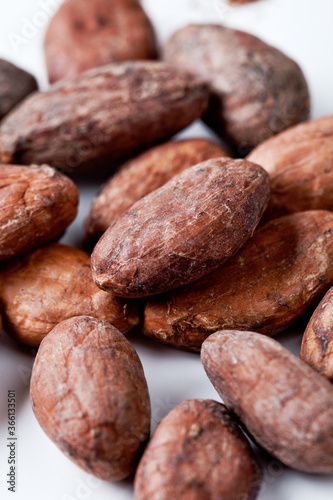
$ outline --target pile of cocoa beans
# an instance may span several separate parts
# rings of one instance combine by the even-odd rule
[[[290,468],[309,474],[333,474],[333,115],[312,119],[308,84],[300,66],[279,49],[248,33],[217,24],[192,24],[179,28],[166,43],[160,44],[153,23],[138,0],[64,0],[52,19],[45,34],[44,52],[50,86],[38,91],[36,78],[5,60],[0,60],[0,307],[4,331],[18,344],[38,349],[32,372],[30,388],[32,409],[42,429],[67,457],[84,470],[107,482],[133,479],[135,500],[250,500],[258,497],[264,477],[263,452]],[[165,415],[151,436],[151,403],[144,368],[130,340],[139,335],[162,350],[168,346],[200,354],[203,367],[223,403],[199,398],[185,400]],[[76,247],[59,241],[77,216],[81,180],[104,179],[89,210]],[[300,321],[305,325],[300,357],[293,354],[272,337]],[[199,119],[216,135],[183,139],[174,136]],[[257,9],[257,3],[233,0],[230,4],[252,3],[246,9]]]

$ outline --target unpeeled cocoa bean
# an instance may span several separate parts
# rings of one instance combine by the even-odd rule
[[[152,148],[124,164],[105,186],[101,192],[94,200],[85,224],[85,244],[90,246],[96,242],[108,228],[112,224],[137,201],[164,184],[177,174],[188,168],[211,158],[229,156],[223,148],[206,139],[189,139],[162,144]]]
[[[0,164],[0,261],[25,252],[60,237],[76,216],[79,199],[79,193],[75,184],[67,177],[47,165],[37,166],[21,166]]]
[[[200,117],[207,107],[208,91],[206,84],[194,77],[171,67],[167,63],[148,61],[135,61],[108,65],[88,71],[70,79],[65,79],[51,86],[48,91],[36,93],[29,97],[3,120],[0,127],[0,161],[7,163],[39,164],[46,163],[66,171],[81,170],[90,170],[95,173],[101,166],[109,169],[114,168],[115,161],[132,155],[148,146],[171,137]]]
[[[273,335],[286,329],[318,303],[327,290],[333,283],[333,213],[325,211],[310,211],[279,218],[271,221],[262,226],[234,257],[216,270],[192,284],[149,299],[145,308],[144,317],[143,332],[149,336],[183,349],[198,350],[206,337],[220,329],[252,330],[269,335]]]
[[[291,213],[314,209],[333,210],[333,116],[327,116],[295,126],[262,143],[249,154],[247,159],[261,165],[270,175],[271,196],[267,209],[263,218],[265,221]]]
[[[191,167],[174,177],[170,181],[137,202],[106,231],[95,247],[91,261],[93,278],[98,286],[117,295],[127,297],[142,297],[163,292],[192,282],[216,268],[233,255],[251,236],[260,219],[269,199],[269,181],[266,172],[255,164],[244,161],[221,158],[209,160]]]
[[[218,25],[208,24],[187,26],[177,31],[166,44],[164,51],[165,60],[183,70],[198,76],[207,82],[211,91],[210,105],[203,120],[218,134],[238,149],[238,153],[243,154],[264,140],[308,118],[310,106],[309,90],[304,76],[299,66],[282,52],[250,34]]]
[[[45,50],[47,67],[50,82],[77,75],[86,70],[114,62],[141,59],[154,59],[157,55],[157,50],[154,30],[146,14],[138,0],[66,0],[60,7],[48,26],[45,39]]]
[[[106,322],[89,316],[80,316],[71,318],[58,324],[43,341],[39,349],[33,368],[31,382],[31,398],[33,411],[39,423],[46,434],[70,459],[87,472],[104,480],[115,481],[123,479],[134,471],[150,432],[150,403],[147,385],[141,363],[135,350],[123,335],[115,328]]]
[[[137,303],[133,301],[126,301],[111,294],[102,291],[94,283],[91,276],[90,263],[90,255],[82,250],[58,243],[51,243],[5,262],[0,267],[0,308],[3,314],[4,326],[8,334],[17,340],[25,344],[37,347],[50,330],[61,321],[77,315],[89,315],[109,322],[123,333],[127,333],[139,323],[139,308]]]
[[[6,60],[0,59],[0,120],[19,103],[23,100],[30,94],[38,89],[36,80],[31,74],[14,65]]]
[[[209,378],[229,409],[233,411],[258,443],[266,450],[285,464],[297,470],[312,473],[332,474],[333,470],[333,388],[331,384],[301,360],[292,354],[276,341],[258,333],[226,330],[217,332],[209,337],[203,344],[201,354],[203,364]]]
[[[315,310],[307,326],[303,336],[300,355],[303,360],[333,383],[333,288],[330,288]]]
[[[173,409],[159,424],[147,447],[139,464],[135,478],[134,494],[135,500],[162,500],[190,498],[194,500],[254,500],[260,488],[262,477],[262,473],[249,445],[232,415],[223,405],[211,400],[188,400]]]

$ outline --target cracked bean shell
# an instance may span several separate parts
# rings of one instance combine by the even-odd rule
[[[258,333],[243,331],[232,331],[226,330],[217,332],[209,337],[203,344],[201,354],[203,364],[208,376],[228,408],[235,413],[253,437],[264,449],[290,467],[303,472],[323,474],[331,474],[333,470],[333,388],[331,384],[301,360],[290,352],[276,341]]]
[[[196,400],[186,400],[175,408],[160,422],[145,451],[136,472],[134,490],[134,500],[167,500],[171,499],[212,500],[254,500],[257,496],[262,480],[262,472],[247,441],[238,426],[235,419],[225,406],[211,400]]]
[[[314,209],[333,210],[333,116],[327,116],[295,126],[262,143],[249,154],[247,159],[261,165],[270,174],[271,197],[263,219],[268,220],[291,213]]]
[[[332,382],[333,382],[333,288],[330,288],[315,310],[305,330],[302,341],[300,357],[313,368]]]
[[[219,266],[234,254],[252,234],[261,217],[269,199],[269,182],[268,175],[261,167],[243,160],[235,160],[220,158],[210,160],[191,167],[174,177],[170,181],[137,202],[107,230],[96,245],[92,255],[92,272],[95,283],[103,289],[125,297],[141,297],[155,294],[191,283]]]
[[[6,60],[0,59],[0,120],[2,120],[6,114],[31,93],[37,91],[37,83],[34,77],[29,73],[14,65]]]
[[[211,91],[210,105],[203,120],[218,134],[238,149],[238,154],[243,154],[264,140],[308,118],[310,106],[309,90],[304,76],[298,64],[277,49],[248,33],[213,24],[185,26],[175,33],[167,43],[164,49],[164,59],[185,71],[198,76],[207,82]]]
[[[32,249],[60,236],[75,218],[79,199],[79,195],[77,187],[69,178],[46,165],[40,166],[25,166],[7,165],[1,164],[0,169],[0,260],[4,260]]]
[[[40,425],[49,438],[79,467],[103,480],[114,481],[123,479],[133,472],[150,432],[150,403],[147,385],[140,360],[135,350],[123,335],[115,328],[106,322],[89,316],[72,317],[58,324],[43,341],[39,349],[33,368],[31,382],[31,398],[33,411]]]
[[[206,139],[189,139],[162,144],[152,148],[124,164],[105,186],[99,195],[95,198],[85,224],[85,244],[96,243],[109,226],[113,223],[137,201],[164,184],[174,176],[193,165],[200,163],[211,158],[229,156],[223,148]]]
[[[93,283],[90,267],[90,254],[78,249],[58,243],[51,243],[0,264],[0,307],[6,332],[17,340],[25,344],[37,347],[50,330],[61,321],[76,315],[89,315],[109,322],[123,333],[127,333],[139,323],[139,311],[137,301],[126,301],[111,294],[102,291]]]
[[[208,90],[206,84],[194,77],[176,69],[163,62],[149,61],[132,61],[112,64],[89,70],[75,77],[62,80],[54,84],[46,92],[39,92],[29,97],[3,120],[0,127],[0,161],[5,163],[38,164],[47,163],[62,170],[71,171],[79,169],[94,172],[102,167],[110,169],[116,160],[127,158],[153,144],[169,138],[201,117],[207,106],[208,100]]]
[[[66,0],[61,6],[49,24],[45,38],[45,50],[46,60],[50,82],[54,82],[60,79],[74,76],[88,69],[114,62],[142,59],[153,59],[157,57],[157,51],[154,30],[146,14],[138,0]]]
[[[221,329],[253,330],[268,335],[273,335],[286,329],[318,303],[333,283],[333,213],[319,210],[298,213],[270,221],[255,231],[254,235],[239,251],[235,256],[216,270],[192,284],[149,299],[145,308],[144,317],[143,332],[149,336],[183,349],[198,350],[207,336]]]

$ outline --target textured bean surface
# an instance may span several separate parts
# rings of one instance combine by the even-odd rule
[[[298,470],[311,473],[333,473],[333,388],[330,383],[273,339],[253,332],[231,331],[226,330],[215,333],[206,340],[202,347],[201,356],[204,367],[210,379],[226,405],[236,414],[259,444],[285,464]]]
[[[330,288],[314,312],[304,333],[301,349],[301,358],[313,368],[333,382],[333,288]]]
[[[72,317],[58,324],[41,344],[33,368],[31,383],[31,397],[33,410],[40,425],[49,438],[72,460],[86,471],[102,479],[112,481],[123,479],[133,472],[150,431],[150,404],[147,386],[141,363],[135,350],[123,335],[108,323],[88,316]]]
[[[262,479],[261,471],[244,436],[240,431],[234,418],[223,405],[211,400],[187,400],[175,408],[162,420],[150,441],[139,464],[135,479],[135,500],[167,500],[171,499],[184,500],[250,500],[256,498]]]
[[[248,160],[259,164],[269,173],[271,181],[271,198],[264,217],[265,220],[304,210],[317,209],[333,210],[333,116],[316,119],[294,127],[262,143],[248,156]]]
[[[137,201],[169,181],[173,176],[194,165],[209,159],[228,156],[227,152],[221,147],[206,139],[190,139],[174,142],[169,142],[151,149],[126,163],[109,181],[94,201],[87,219],[85,227],[85,240],[87,244],[96,242],[109,226],[113,223]]]
[[[126,333],[139,323],[138,307],[136,302],[126,301],[100,290],[94,283],[91,276],[89,254],[78,249],[63,244],[51,243],[18,257],[5,262],[0,267],[0,308],[3,314],[4,325],[7,332],[22,343],[34,346],[38,346],[44,337],[56,325],[61,321],[76,315],[90,315],[109,322],[119,329],[122,333]]]
[[[103,289],[111,291],[120,296],[136,297],[154,294],[190,283],[219,266],[235,253],[252,234],[260,219],[269,197],[268,177],[265,171],[256,165],[242,160],[233,160],[220,158],[207,161],[190,168],[176,176],[163,186],[140,200],[126,213],[107,230],[97,244],[92,255],[92,268],[94,281]]]
[[[149,299],[145,310],[143,331],[147,335],[179,347],[190,349],[199,349],[204,339],[212,333],[220,329],[254,330],[268,335],[272,335],[284,330],[319,301],[333,282],[333,214],[325,211],[310,211],[291,215],[271,221],[256,231],[253,236],[236,255],[223,266],[189,286]]]
[[[46,59],[50,82],[53,82],[62,78],[76,75],[88,69],[114,62],[129,60],[156,58],[157,52],[154,31],[148,18],[138,0],[66,0],[52,19],[46,32],[45,45]]]
[[[61,169],[70,170],[80,168],[96,170],[100,164],[110,168],[114,160],[132,155],[136,151],[154,143],[168,138],[183,129],[196,119],[201,117],[207,106],[208,92],[206,85],[194,77],[183,73],[162,62],[144,61],[116,63],[90,70],[76,77],[64,80],[52,85],[48,91],[37,93],[29,98],[5,118],[0,127],[0,161],[7,163],[48,163]]]
[[[308,118],[310,103],[308,88],[302,72],[297,64],[280,51],[250,34],[221,26],[205,24],[207,25],[190,25],[179,30],[171,37],[164,50],[165,59],[183,70],[199,76],[209,84],[212,95],[208,111],[205,116],[206,123],[217,133],[238,147],[238,153],[242,153],[277,133]]]
[[[15,106],[31,93],[37,90],[37,83],[34,77],[30,74],[7,61],[0,59],[0,120]]]
[[[69,178],[46,165],[26,167],[11,165],[0,165],[0,261],[32,249],[61,235],[74,219],[76,215],[79,195],[77,187]]]

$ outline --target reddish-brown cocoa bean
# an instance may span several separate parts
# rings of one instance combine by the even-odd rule
[[[330,288],[314,312],[305,330],[302,342],[300,355],[303,360],[333,383],[333,288]]]
[[[3,314],[4,325],[7,332],[17,340],[25,344],[37,347],[50,330],[61,321],[76,315],[90,315],[109,322],[123,333],[127,333],[139,323],[139,308],[137,302],[124,300],[102,291],[94,284],[91,275],[89,254],[73,247],[57,243],[51,243],[23,255],[4,262],[0,267],[0,309]]]
[[[313,209],[333,210],[333,116],[327,116],[295,126],[264,142],[252,151],[247,159],[261,165],[270,174],[271,197],[263,219],[264,221],[291,213]]]
[[[238,417],[258,443],[274,456],[290,467],[306,472],[331,474],[333,470],[333,388],[331,384],[276,341],[258,333],[226,330],[217,332],[209,337],[202,345],[201,358],[208,376],[225,403]]]
[[[206,24],[202,25],[189,25],[177,31],[166,44],[163,57],[170,63],[207,81],[211,91],[210,107],[204,117],[205,122],[218,134],[238,148],[238,153],[243,154],[264,140],[308,118],[310,105],[310,99],[307,83],[299,66],[282,52],[250,34],[219,25]]]
[[[138,201],[106,231],[95,247],[92,256],[92,272],[95,283],[103,289],[125,297],[141,297],[155,294],[190,283],[213,270],[233,255],[252,234],[260,219],[269,197],[268,176],[262,168],[242,160],[234,160],[221,158],[209,160],[189,168],[171,179],[168,183]]]
[[[34,414],[45,433],[71,460],[86,471],[104,480],[112,481],[121,480],[133,472],[150,432],[150,404],[148,390],[142,366],[135,350],[123,335],[115,328],[106,322],[87,316],[80,316],[71,318],[58,324],[43,341],[39,349],[33,368],[31,382],[31,397]]]
[[[255,500],[262,481],[262,472],[245,437],[241,432],[234,418],[225,406],[211,400],[187,400],[175,408],[162,420],[147,446],[138,467],[135,478],[134,494],[135,500],[167,500],[171,499],[212,500]]]
[[[207,139],[187,139],[163,144],[152,148],[126,163],[110,180],[105,186],[100,194],[95,198],[85,224],[85,244],[90,246],[96,243],[109,226],[113,223],[137,201],[164,184],[176,175],[189,167],[209,159],[228,156],[227,152],[221,147]]]
[[[51,21],[46,33],[45,42],[45,48],[46,60],[50,82],[54,82],[62,78],[74,76],[88,69],[114,62],[141,59],[155,59],[157,55],[156,41],[153,28],[146,14],[138,0],[66,0],[61,6]]]
[[[25,166],[8,165],[0,164],[0,260],[4,260],[37,247],[60,236],[75,218],[79,199],[79,194],[76,185],[67,177],[47,165],[39,166],[33,165],[29,167]]]
[[[319,301],[333,282],[333,213],[324,211],[310,211],[283,217],[269,222],[256,231],[253,236],[236,255],[220,268],[190,285],[149,299],[145,309],[143,330],[146,335],[184,349],[198,350],[207,336],[220,329],[229,329],[252,330],[269,335],[273,335],[286,329]]]

